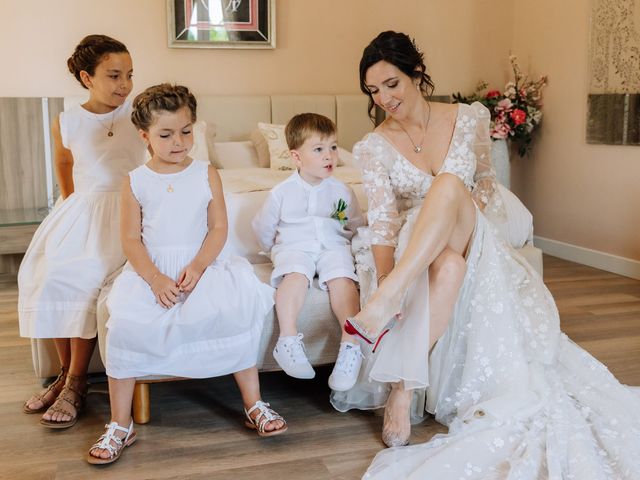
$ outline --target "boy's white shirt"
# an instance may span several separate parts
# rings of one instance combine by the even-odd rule
[[[319,185],[311,185],[302,179],[297,171],[284,181],[273,187],[263,206],[251,223],[261,248],[267,253],[275,249],[279,250],[283,248],[313,252],[318,252],[338,246],[349,245],[352,237],[365,222],[360,206],[352,189],[344,183],[332,177],[325,178]],[[347,220],[344,228],[339,221],[331,217],[340,199],[344,200],[347,205],[345,212]]]

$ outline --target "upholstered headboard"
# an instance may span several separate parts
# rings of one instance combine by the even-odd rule
[[[362,94],[339,94],[337,95],[258,95],[236,96],[196,95],[198,102],[198,119],[214,125],[216,131],[215,142],[221,142],[249,140],[251,132],[256,129],[258,122],[284,124],[295,114],[306,112],[320,113],[336,121],[338,132],[338,144],[348,150],[368,132],[372,130],[373,126],[367,114],[367,97]],[[64,108],[86,101],[86,95],[65,97]]]

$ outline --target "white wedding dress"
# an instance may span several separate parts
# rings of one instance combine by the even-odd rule
[[[350,392],[333,392],[331,401],[338,410],[383,407],[388,395],[388,382],[400,381],[415,391],[411,417],[418,418],[427,410],[450,429],[447,435],[438,435],[423,444],[387,449],[378,453],[364,477],[368,479],[517,480],[567,479],[584,480],[640,479],[640,395],[618,382],[605,367],[565,336],[559,329],[559,316],[554,300],[539,276],[522,257],[496,234],[495,222],[504,221],[504,205],[500,205],[490,167],[489,112],[477,102],[470,106],[461,103],[451,144],[440,173],[453,173],[462,179],[480,208],[467,258],[467,271],[448,330],[428,354],[428,270],[422,274],[407,293],[401,321],[388,333],[375,355],[367,354],[357,385]],[[420,204],[433,179],[406,160],[380,134],[370,134],[353,149],[362,164],[364,181],[370,203],[370,226],[353,243],[365,298],[375,287],[375,268],[369,247],[370,243],[396,246],[396,259],[405,248]]]

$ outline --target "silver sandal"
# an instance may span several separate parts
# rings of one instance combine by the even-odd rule
[[[244,424],[249,428],[255,430],[259,436],[264,437],[278,435],[283,433],[288,429],[287,424],[283,417],[270,408],[270,404],[259,400],[248,410],[244,409],[247,419]],[[264,429],[269,422],[277,421],[279,420],[283,422],[282,427],[268,431]],[[259,410],[259,413],[255,417],[251,417],[251,415],[255,410]]]
[[[113,463],[119,459],[125,447],[129,446],[135,442],[137,435],[133,428],[133,421],[132,419],[128,429],[123,427],[119,426],[117,422],[113,422],[105,425],[106,431],[90,449],[87,455],[87,459],[88,463],[97,465]],[[107,450],[110,455],[107,459],[90,455],[94,449],[100,449]],[[122,439],[115,435],[116,431],[126,432],[126,436]]]

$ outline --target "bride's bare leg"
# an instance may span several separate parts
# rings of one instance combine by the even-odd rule
[[[441,253],[447,248],[460,255],[464,255],[475,226],[475,206],[467,189],[457,176],[450,174],[441,174],[436,177],[426,196],[405,251],[393,269],[355,319],[357,323],[373,337],[377,336],[386,323],[400,310],[400,304],[403,294],[411,283],[424,268],[428,268]]]
[[[429,271],[429,292],[430,328],[429,351],[446,329],[450,320],[466,270],[466,264],[463,257],[447,247],[431,265]],[[392,390],[386,405],[382,437],[384,443],[389,447],[407,445],[411,433],[410,418],[410,409],[412,394],[412,390],[403,390],[401,384],[392,384]]]
[[[446,330],[450,321],[466,271],[466,262],[463,256],[448,248],[438,256],[429,269],[429,292],[430,326],[429,351]]]

